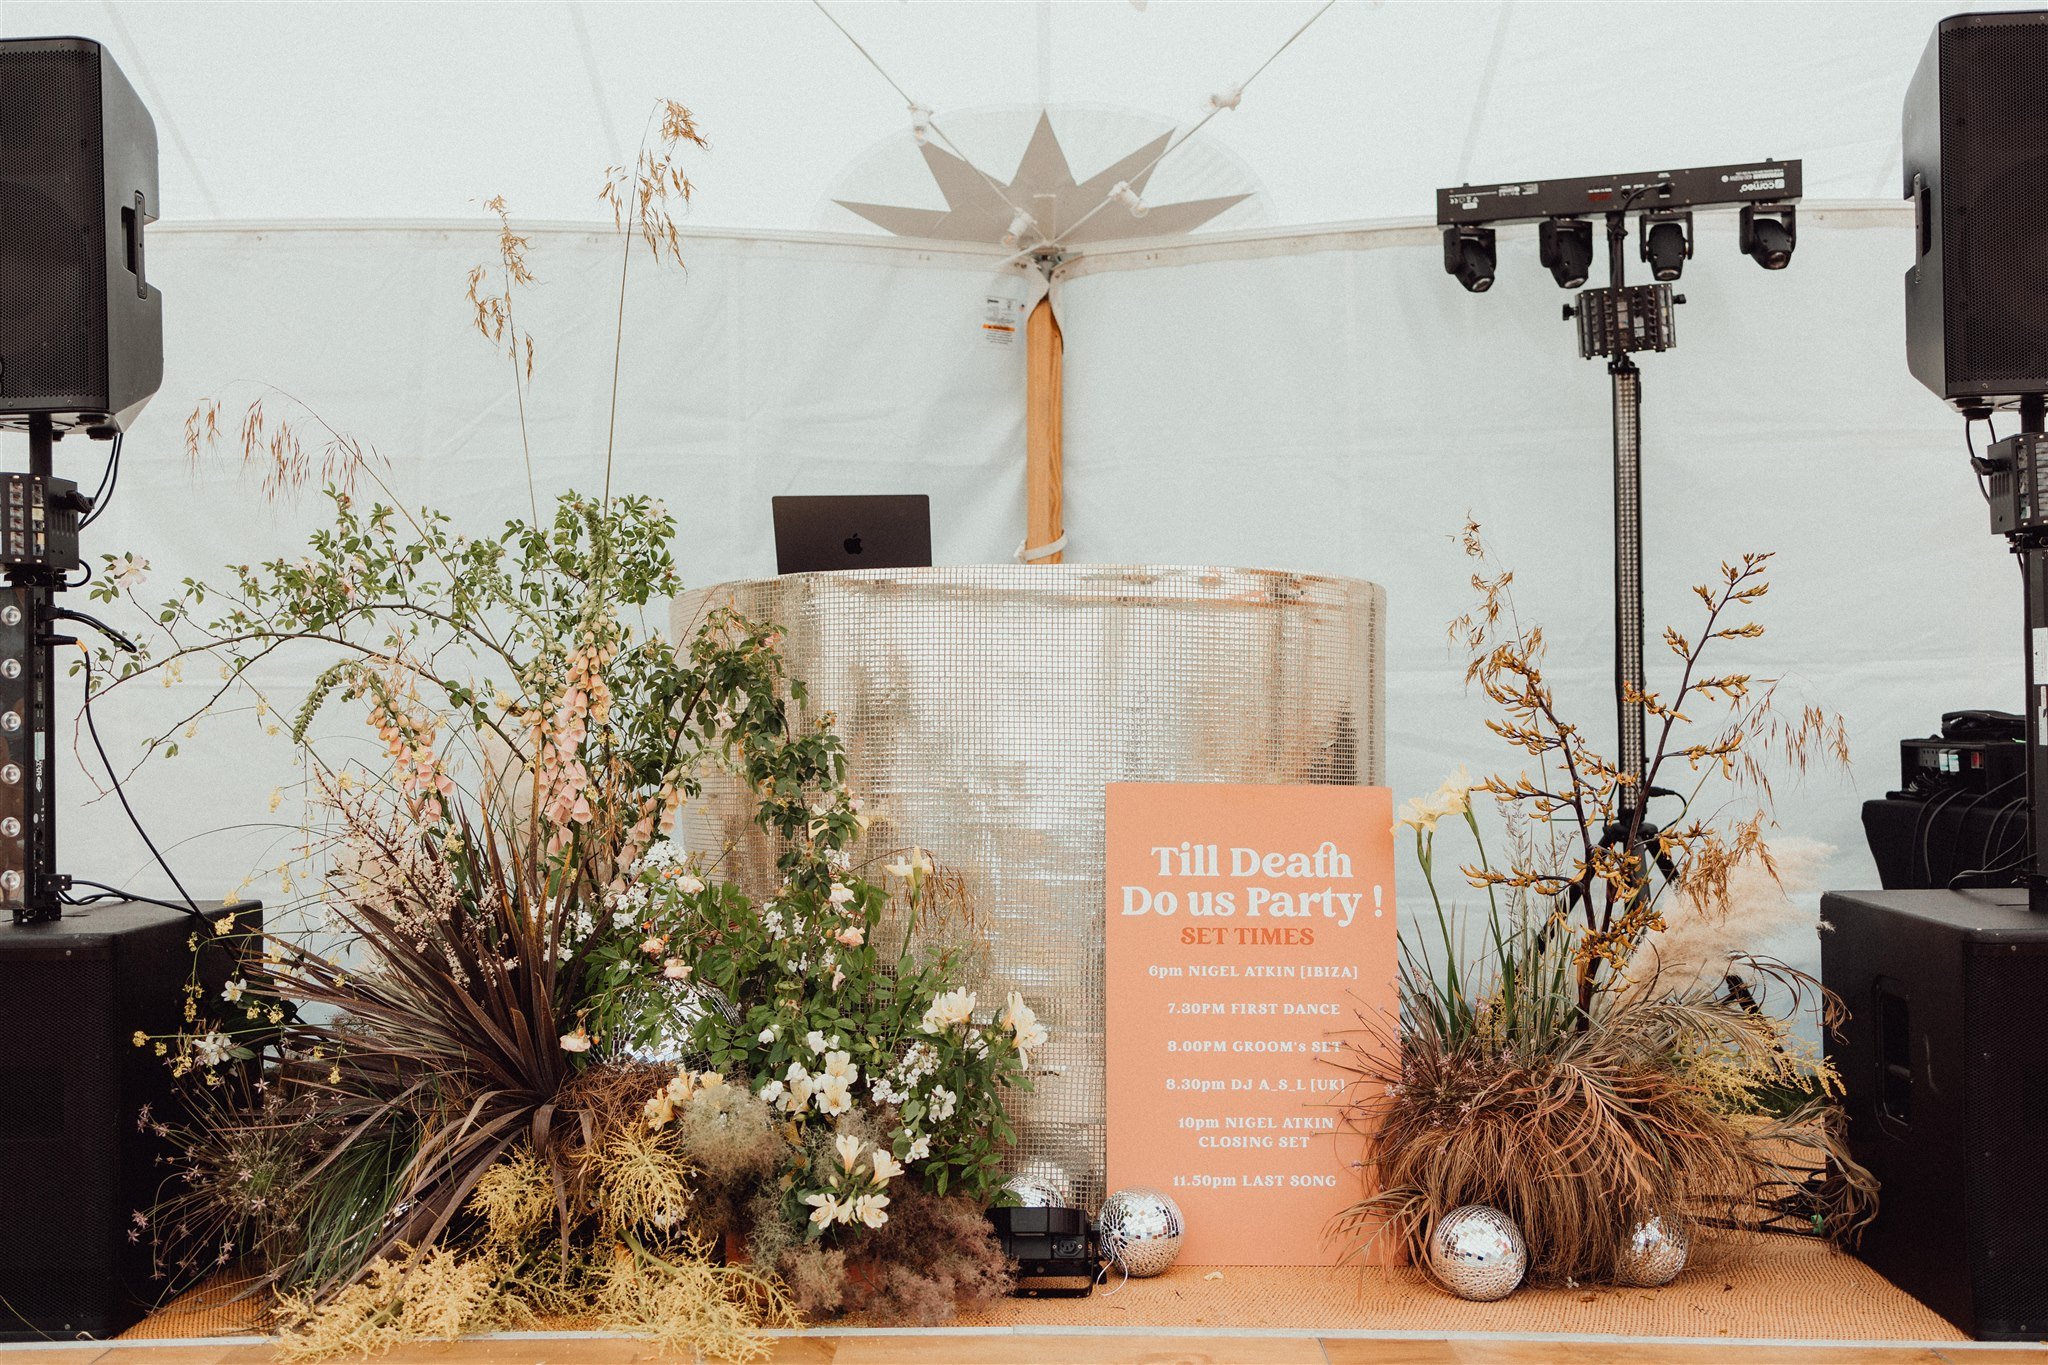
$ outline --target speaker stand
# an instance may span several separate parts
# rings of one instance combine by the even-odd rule
[[[2025,685],[2026,787],[2028,795],[2028,846],[2023,879],[2031,912],[2048,915],[2048,746],[2048,679],[2048,529],[2023,527],[2007,534],[2011,550],[2020,562],[2023,581],[2023,607],[2026,629],[2024,656]],[[2044,428],[2044,400],[2040,394],[2022,397],[2019,407],[2021,434],[2041,433]]]
[[[56,726],[54,649],[75,639],[51,632],[53,595],[63,587],[62,577],[44,565],[22,564],[7,569],[8,591],[0,596],[0,704],[0,743],[17,780],[0,784],[0,850],[19,841],[20,865],[0,867],[0,903],[9,905],[16,924],[52,923],[61,917],[65,881],[56,870],[55,840],[56,826],[55,776]],[[47,484],[53,473],[54,422],[48,413],[28,415],[30,474]],[[10,659],[19,663],[18,675],[8,679],[3,670]],[[11,835],[5,830],[6,821],[18,821],[19,830]]]

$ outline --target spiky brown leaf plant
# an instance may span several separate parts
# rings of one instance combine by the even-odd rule
[[[1705,615],[1694,637],[1665,632],[1680,669],[1675,691],[1637,694],[1654,728],[1643,773],[1618,770],[1561,713],[1543,671],[1544,633],[1518,619],[1507,572],[1492,565],[1472,523],[1463,536],[1480,602],[1451,632],[1472,653],[1467,675],[1502,712],[1487,727],[1533,760],[1535,772],[1449,781],[1435,796],[1411,799],[1397,827],[1409,827],[1436,912],[1437,940],[1425,946],[1404,933],[1400,963],[1400,1027],[1369,1018],[1347,1053],[1349,1116],[1369,1140],[1370,1193],[1340,1221],[1360,1248],[1391,1236],[1419,1259],[1430,1229],[1448,1209],[1475,1202],[1503,1209],[1521,1225],[1536,1280],[1581,1281],[1610,1279],[1629,1230],[1654,1214],[1681,1224],[1775,1225],[1793,1207],[1833,1238],[1850,1239],[1871,1214],[1874,1184],[1841,1145],[1834,1073],[1791,1026],[1803,1014],[1834,1027],[1840,1004],[1808,975],[1747,955],[1667,981],[1653,948],[1667,912],[1727,916],[1732,878],[1776,874],[1767,843],[1771,762],[1799,770],[1819,758],[1846,759],[1840,719],[1808,707],[1790,722],[1775,715],[1772,686],[1744,674],[1709,675],[1700,664],[1709,642],[1756,639],[1763,627],[1740,616],[1766,593],[1766,554],[1723,566],[1718,583],[1694,589]],[[1467,911],[1438,890],[1435,873],[1439,821],[1456,814],[1470,832],[1477,855],[1459,870],[1485,904]],[[1489,862],[1473,793],[1489,793],[1510,834],[1505,867]],[[1650,800],[1675,795],[1689,813],[1661,831],[1647,817]]]
[[[383,1173],[384,1198],[368,1200],[331,1239],[309,1236],[306,1254],[322,1262],[299,1278],[326,1290],[399,1246],[430,1246],[439,1239],[485,1172],[523,1141],[549,1162],[560,1148],[556,1128],[567,1120],[556,1100],[571,1070],[556,1002],[578,996],[557,977],[578,967],[563,960],[566,916],[577,902],[572,890],[525,860],[519,844],[463,817],[442,837],[417,835],[417,849],[397,846],[405,836],[362,820],[355,831],[391,881],[328,904],[331,916],[356,947],[346,964],[289,938],[272,938],[260,979],[265,992],[301,1006],[280,1039],[285,1056],[306,1059],[291,1078],[334,1137],[305,1178],[316,1183],[362,1159]],[[569,1221],[567,1182],[555,1180],[559,1221]]]
[[[1760,1226],[1774,1221],[1774,1201],[1795,1188],[1809,1196],[1812,1167],[1833,1163],[1818,1214],[1829,1235],[1849,1239],[1872,1215],[1874,1184],[1847,1155],[1828,1119],[1830,1073],[1788,1038],[1780,1014],[1761,1009],[1760,988],[1738,1001],[1714,983],[1695,982],[1674,991],[1600,992],[1587,1027],[1577,1027],[1566,999],[1545,1018],[1539,1000],[1522,1001],[1522,1027],[1509,1035],[1500,980],[1480,975],[1481,1007],[1469,1023],[1448,1022],[1412,978],[1404,986],[1406,1023],[1399,1039],[1374,1026],[1346,1054],[1352,1078],[1350,1120],[1369,1136],[1374,1193],[1346,1212],[1339,1225],[1361,1251],[1391,1237],[1425,1268],[1424,1244],[1438,1217],[1472,1202],[1499,1208],[1517,1221],[1527,1244],[1532,1281],[1605,1282],[1631,1228],[1654,1215],[1693,1231],[1704,1225]],[[1569,991],[1569,955],[1530,937],[1516,947],[1526,982]],[[1741,963],[1752,978],[1781,986],[1792,1009],[1817,986],[1779,963]]]

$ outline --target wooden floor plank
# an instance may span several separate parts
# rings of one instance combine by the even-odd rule
[[[1656,1342],[1463,1339],[1384,1339],[1241,1336],[1001,1333],[982,1335],[929,1334],[779,1338],[766,1365],[2048,1365],[2048,1349],[2032,1346],[1948,1351],[1924,1347],[1673,1344]],[[609,1338],[555,1338],[416,1343],[375,1358],[382,1365],[631,1365],[684,1359],[662,1356],[646,1342]],[[111,1350],[74,1347],[0,1351],[0,1365],[275,1365],[275,1350],[265,1342],[184,1346],[139,1343]]]
[[[1040,1335],[1033,1334],[964,1337],[840,1337],[832,1365],[1225,1365],[1327,1365],[1323,1348],[1314,1338],[1240,1337]]]
[[[1973,1350],[1946,1356],[1931,1348],[1870,1346],[1828,1347],[1748,1345],[1733,1341],[1726,1345],[1625,1342],[1473,1340],[1407,1343],[1354,1339],[1330,1339],[1323,1342],[1329,1365],[1866,1365],[2029,1365],[2048,1362],[2048,1353],[2028,1346],[2008,1350]],[[1406,1354],[1401,1347],[1421,1346],[1419,1353]]]

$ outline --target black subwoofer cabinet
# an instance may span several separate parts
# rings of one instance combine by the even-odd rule
[[[1826,1049],[1845,1083],[1851,1150],[1881,1181],[1878,1217],[1856,1251],[1863,1260],[1953,1323],[1981,1339],[2015,1340],[2048,1337],[2048,916],[2029,913],[2023,890],[1916,891],[1829,893],[1821,904],[1824,983],[1842,998],[1853,1017]]]
[[[196,969],[191,937],[199,932],[198,981],[217,1009],[222,988],[236,966],[237,936],[260,927],[260,908],[252,902],[233,905],[235,936],[217,936],[211,926],[230,910],[202,901],[205,923],[183,911],[131,901],[70,908],[57,923],[0,926],[0,1340],[113,1335],[139,1319],[160,1291],[151,1277],[149,1236],[135,1225],[133,1214],[149,1210],[167,1173],[158,1161],[166,1146],[138,1121],[143,1109],[173,1124],[181,1118],[168,1067],[152,1048],[133,1045],[135,1032],[163,1035],[180,1029],[186,986]]]

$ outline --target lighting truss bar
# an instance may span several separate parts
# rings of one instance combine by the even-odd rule
[[[1784,204],[1802,197],[1802,164],[1799,158],[1617,175],[1442,188],[1437,191],[1437,222],[1440,226],[1514,223],[1652,209],[1701,209],[1755,203]]]

